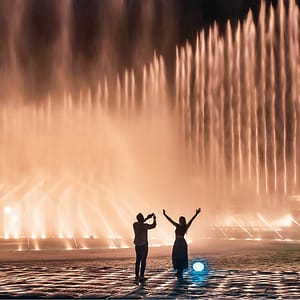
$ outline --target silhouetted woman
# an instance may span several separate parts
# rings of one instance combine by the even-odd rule
[[[181,216],[179,219],[179,223],[177,223],[170,218],[166,213],[165,209],[163,209],[163,213],[166,218],[176,227],[175,232],[175,240],[172,251],[172,260],[174,269],[177,270],[177,274],[176,272],[177,277],[181,278],[183,274],[183,270],[187,268],[188,268],[188,249],[186,241],[184,237],[184,236],[194,220],[201,210],[202,209],[198,208],[193,216],[187,224],[186,221],[185,217]]]

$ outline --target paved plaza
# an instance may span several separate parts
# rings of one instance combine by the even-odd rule
[[[274,271],[228,269],[224,270],[211,269],[205,274],[195,275],[190,272],[184,273],[184,278],[179,280],[174,276],[169,257],[149,258],[147,270],[148,280],[144,283],[137,283],[134,279],[133,268],[134,262],[133,258],[126,258],[85,261],[29,262],[2,263],[0,267],[0,298],[106,298],[129,299],[139,298],[166,299],[170,298],[193,299],[203,298],[208,299],[235,299],[246,298],[251,299],[255,298],[286,299],[300,299],[300,270],[292,270],[286,271],[282,270]]]

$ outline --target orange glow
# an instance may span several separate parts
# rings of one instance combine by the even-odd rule
[[[141,66],[141,72],[127,69],[121,74],[102,74],[96,63],[92,73],[98,78],[77,88],[64,68],[72,68],[68,65],[57,66],[58,61],[68,61],[66,53],[51,67],[59,72],[60,87],[53,86],[46,97],[33,91],[29,98],[23,91],[22,75],[15,64],[19,61],[12,53],[7,53],[13,67],[8,76],[13,88],[7,91],[0,103],[0,209],[1,215],[0,236],[5,238],[24,239],[28,248],[43,249],[47,239],[59,239],[63,249],[85,249],[97,247],[126,248],[133,246],[133,223],[139,211],[146,215],[155,211],[159,219],[159,226],[149,233],[149,244],[155,247],[173,244],[174,228],[161,214],[164,207],[176,222],[182,214],[189,220],[198,206],[204,209],[187,233],[187,244],[196,243],[209,235],[227,239],[261,240],[263,231],[275,232],[279,240],[289,241],[284,233],[300,226],[299,219],[293,215],[300,201],[299,152],[299,119],[300,104],[299,59],[285,59],[289,57],[299,57],[299,9],[293,1],[286,14],[281,6],[267,8],[263,3],[258,19],[254,21],[251,11],[235,31],[229,21],[221,35],[217,24],[199,32],[193,45],[187,42],[174,48],[174,71],[170,93],[167,59],[155,53],[148,63]],[[14,35],[7,50],[12,51],[17,35],[14,31],[19,25],[11,28]],[[58,41],[57,49],[71,40],[67,39]],[[285,62],[285,67],[279,68],[275,59]],[[287,87],[290,99],[285,99]],[[0,81],[4,92],[5,81]],[[286,113],[287,107],[293,114]]]
[[[161,247],[161,244],[152,244],[149,246],[154,247]],[[128,246],[128,248],[129,248],[129,247]]]
[[[5,206],[3,210],[5,212],[3,213],[7,215],[11,213],[11,207],[7,206]]]

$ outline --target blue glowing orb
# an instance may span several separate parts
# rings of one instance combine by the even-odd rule
[[[192,266],[193,270],[196,272],[200,272],[204,271],[205,267],[204,263],[203,263],[199,261],[195,262],[194,262]]]

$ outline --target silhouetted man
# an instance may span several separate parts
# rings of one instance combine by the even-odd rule
[[[136,217],[138,221],[133,223],[133,227],[135,236],[134,241],[136,254],[135,273],[136,277],[135,278],[141,282],[145,281],[146,279],[144,276],[146,265],[146,261],[148,253],[148,233],[147,231],[156,227],[156,217],[154,213],[150,214],[145,218],[144,217],[140,212]],[[145,223],[145,221],[153,217],[153,222],[154,223],[150,224]],[[139,271],[140,268],[140,273]]]

